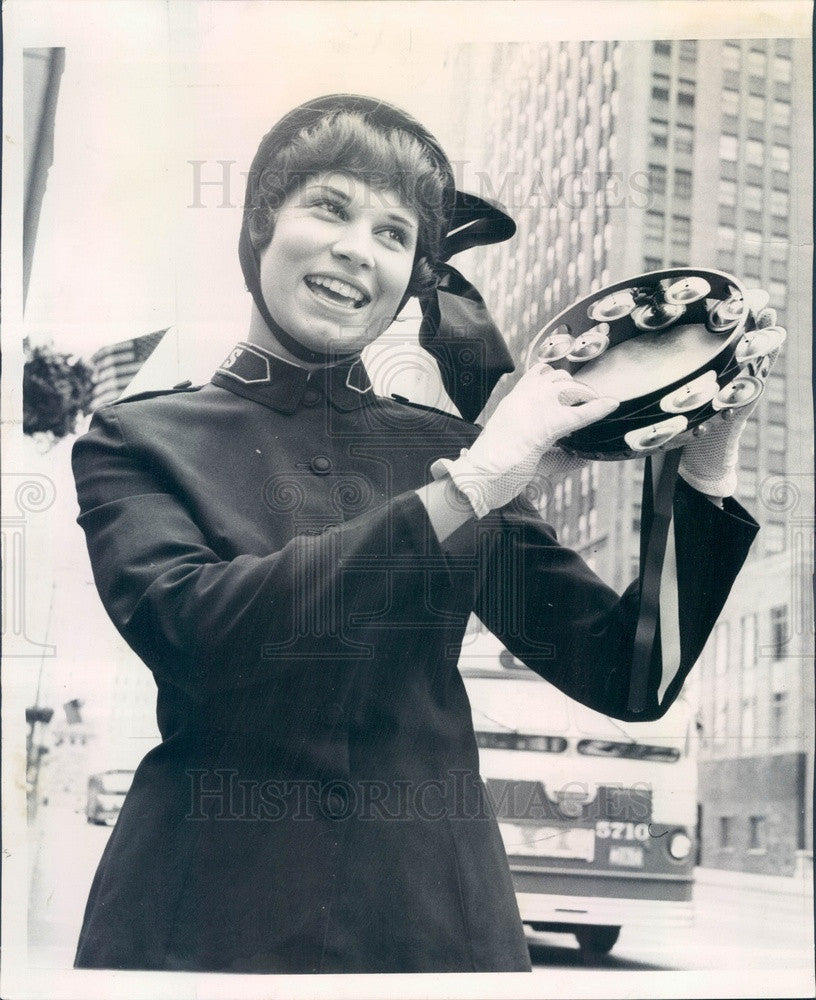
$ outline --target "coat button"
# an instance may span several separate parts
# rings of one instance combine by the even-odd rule
[[[325,815],[331,819],[344,819],[348,818],[350,805],[351,805],[348,791],[343,786],[338,784],[330,789],[328,793],[321,796],[321,804]]]
[[[310,465],[313,472],[318,475],[326,475],[332,470],[332,462],[327,456],[321,455],[317,455],[312,458]]]
[[[303,395],[302,400],[303,405],[310,407],[315,405],[320,401],[321,397],[320,390],[311,387],[306,389]]]

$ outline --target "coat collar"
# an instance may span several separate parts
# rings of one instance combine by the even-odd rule
[[[312,405],[306,390],[318,390],[336,409],[347,411],[359,408],[373,401],[375,395],[364,366],[359,356],[317,369],[309,370],[279,357],[260,346],[240,341],[214,374],[211,381],[217,386],[286,414],[294,413],[301,405]]]

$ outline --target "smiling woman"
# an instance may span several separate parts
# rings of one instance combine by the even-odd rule
[[[515,226],[500,209],[456,190],[450,163],[432,135],[407,114],[372,98],[338,95],[309,102],[288,114],[263,139],[248,176],[239,256],[253,302],[249,331],[205,385],[134,396],[100,409],[72,455],[80,509],[98,592],[118,630],[154,674],[161,742],[140,764],[93,881],[76,956],[77,967],[279,973],[521,971],[531,967],[503,843],[482,781],[470,708],[457,662],[469,617],[474,612],[514,656],[583,704],[625,719],[639,599],[637,581],[618,597],[541,520],[525,491],[539,488],[541,461],[560,438],[610,413],[617,403],[539,364],[502,399],[486,426],[375,394],[358,352],[382,333],[411,294],[420,294],[432,348],[454,402],[476,415],[507,364],[508,354],[478,292],[445,261],[455,250],[510,237]],[[660,643],[654,645],[644,719],[665,713],[704,644],[756,528],[735,502],[718,509],[689,486],[680,485],[674,507],[682,657],[665,698]],[[703,600],[696,566],[707,567]]]
[[[399,309],[413,271],[419,225],[418,213],[410,206],[402,204],[396,191],[377,189],[363,179],[340,173],[324,173],[308,180],[289,194],[274,214],[272,238],[261,252],[260,274],[263,297],[274,323],[307,349],[327,355],[359,351],[385,331]],[[248,340],[287,355],[286,348],[254,307]]]
[[[417,122],[411,126],[419,131],[415,135],[394,118],[388,128],[375,128],[362,111],[336,106],[308,127],[298,129],[298,110],[277,125],[263,141],[253,163],[245,217],[253,257],[260,259],[263,303],[259,303],[251,279],[248,283],[255,299],[250,339],[267,343],[270,326],[275,334],[276,348],[283,347],[301,361],[319,361],[331,352],[341,354],[360,349],[385,330],[408,297],[433,288],[446,215],[450,212],[454,181],[446,157]],[[308,316],[294,317],[294,288],[306,279],[312,292],[320,277],[346,282],[364,297],[352,293],[345,305],[362,311],[359,317],[328,311],[315,331]],[[295,263],[308,264],[307,256],[318,269],[294,279]],[[343,299],[317,292],[323,302],[342,308]],[[269,309],[270,297],[287,316],[277,317]],[[243,264],[246,272],[248,246],[244,246]],[[292,319],[298,334],[293,336]]]

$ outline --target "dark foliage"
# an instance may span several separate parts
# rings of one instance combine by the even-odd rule
[[[23,429],[25,434],[51,433],[57,440],[74,431],[79,415],[89,412],[93,385],[92,370],[83,360],[72,359],[70,355],[58,352],[48,345],[31,348],[26,344],[26,355],[23,380]]]

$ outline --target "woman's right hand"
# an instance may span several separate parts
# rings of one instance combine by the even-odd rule
[[[437,479],[447,474],[466,497],[479,518],[514,499],[535,476],[542,456],[562,438],[605,417],[618,407],[618,401],[610,397],[599,397],[593,389],[573,379],[567,372],[539,363],[530,369],[501,401],[476,441],[455,460],[439,459],[430,470]]]

